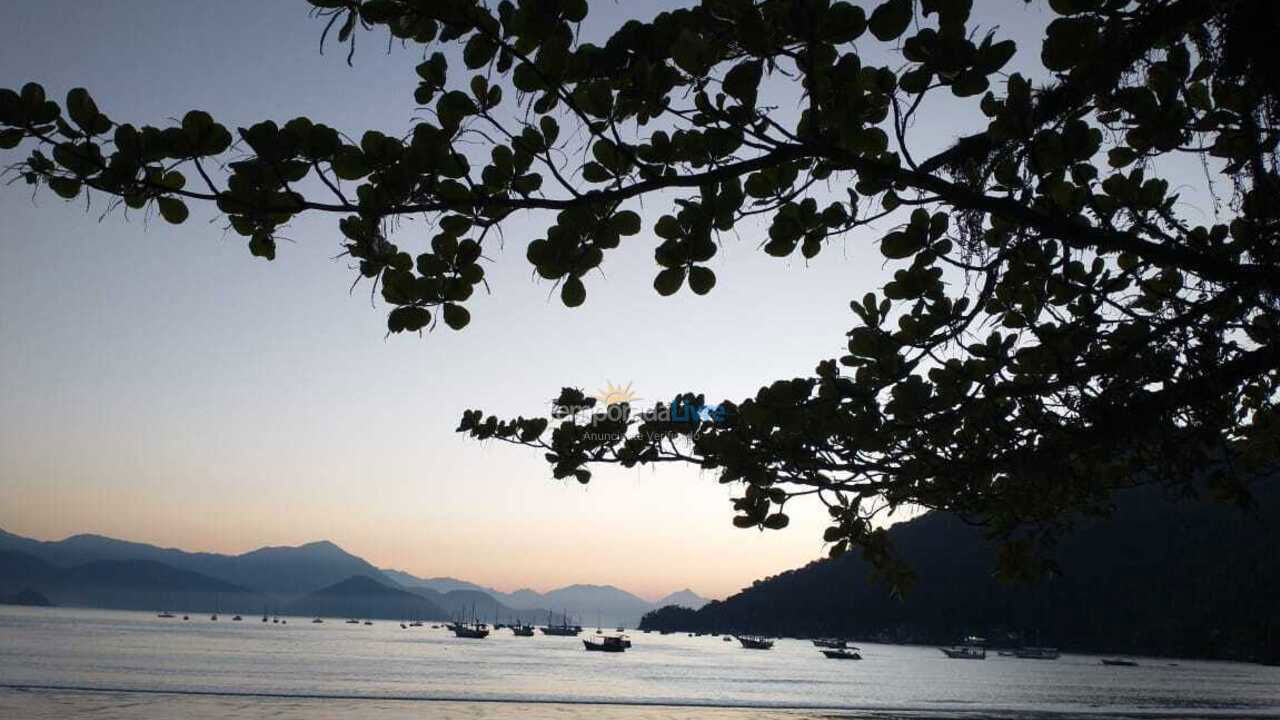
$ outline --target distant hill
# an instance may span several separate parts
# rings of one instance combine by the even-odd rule
[[[34,590],[60,605],[76,605],[125,609],[185,609],[202,612],[207,610],[248,611],[262,606],[265,596],[245,587],[149,560],[97,560],[66,568],[58,567],[27,553],[4,551],[0,553],[0,593]]]
[[[429,590],[439,594],[430,598],[456,613],[459,609],[465,614],[474,601],[478,612],[484,609],[491,614],[496,602],[498,616],[504,618],[516,616],[539,623],[546,622],[548,613],[553,613],[558,620],[562,613],[567,613],[573,621],[586,625],[602,624],[611,627],[621,625],[635,628],[644,613],[667,604],[680,604],[698,609],[708,602],[688,589],[673,593],[657,603],[652,603],[622,589],[608,585],[573,585],[543,593],[527,589],[506,593],[467,581],[449,577],[420,578],[404,571],[383,568],[382,573],[402,586],[416,591]],[[478,594],[486,595],[489,600],[482,599]],[[454,593],[472,593],[467,595],[454,595]],[[485,618],[492,615],[481,613]],[[453,594],[453,599],[444,598]]]
[[[295,547],[266,547],[239,555],[191,552],[87,534],[77,535],[58,541],[38,541],[0,531],[0,551],[8,550],[26,553],[57,566],[69,567],[99,560],[148,560],[278,596],[298,595],[330,585],[354,575],[364,575],[380,579],[386,579],[377,568],[328,541],[315,542]]]
[[[470,582],[449,577],[420,578],[403,571],[388,569],[382,569],[382,573],[396,582],[406,587],[418,587],[427,588],[440,593],[445,593],[457,590],[463,590],[481,592],[497,598],[505,594],[502,592]]]
[[[659,608],[669,606],[676,606],[689,608],[694,610],[701,609],[709,600],[698,595],[688,588],[674,592],[653,603],[653,605]]]
[[[508,623],[516,621],[532,622],[545,615],[545,611],[513,608],[499,601],[489,594],[480,591],[460,589],[442,593],[426,588],[414,588],[409,591],[421,594],[446,610],[451,618],[462,618],[469,617],[473,614],[481,620],[487,622]]]
[[[857,553],[818,562],[759,581],[725,601],[712,601],[695,613],[671,608],[645,616],[644,627],[655,629],[749,632],[785,636],[837,636],[949,644],[969,634],[985,636],[1000,644],[1050,644],[1066,650],[1240,659],[1280,656],[1280,478],[1255,486],[1256,513],[1243,513],[1239,508],[1195,500],[1178,501],[1158,487],[1139,488],[1119,496],[1111,519],[1083,518],[1055,549],[1061,575],[1032,586],[1002,583],[993,577],[995,550],[977,529],[948,514],[931,513],[890,528],[894,549],[917,573],[917,583],[899,600],[872,579],[869,566]]]
[[[422,578],[394,569],[381,570],[329,541],[320,541],[294,547],[267,547],[237,555],[185,551],[84,533],[57,541],[37,541],[0,530],[0,552],[18,552],[56,568],[80,567],[97,562],[149,562],[235,586],[179,590],[146,589],[162,596],[126,596],[124,588],[105,598],[100,581],[88,592],[72,596],[70,583],[59,586],[68,604],[108,603],[109,607],[185,608],[200,612],[215,607],[250,612],[267,605],[274,609],[357,576],[370,578],[385,586],[410,591],[452,615],[467,615],[473,607],[481,617],[546,622],[548,613],[567,614],[579,624],[635,627],[644,613],[669,602],[698,608],[706,601],[688,590],[674,593],[657,605],[610,585],[573,585],[543,593],[527,589],[506,593],[468,581],[449,577]],[[196,588],[200,583],[174,580],[170,585]],[[22,575],[16,567],[10,569],[11,579]],[[11,587],[11,593],[28,586]],[[0,573],[0,589],[6,577]],[[192,595],[205,592],[209,597]]]
[[[284,606],[282,613],[300,616],[342,617],[362,619],[423,620],[442,620],[448,618],[449,613],[430,600],[416,593],[394,587],[368,576],[354,576],[308,594]]]
[[[603,625],[608,626],[622,625],[635,628],[643,614],[653,608],[653,604],[619,588],[609,585],[577,584],[543,593],[544,602],[551,608],[569,612],[569,616],[577,616],[583,626]]]

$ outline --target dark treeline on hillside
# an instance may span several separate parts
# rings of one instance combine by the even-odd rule
[[[1138,488],[1119,498],[1111,520],[1083,519],[1055,551],[1061,573],[1032,585],[995,578],[995,548],[985,541],[981,530],[945,514],[928,514],[891,528],[895,548],[916,572],[916,582],[902,599],[871,578],[869,565],[855,553],[819,562],[763,580],[724,601],[713,601],[698,611],[670,606],[646,615],[641,628],[658,630],[759,633],[780,636],[836,636],[897,642],[950,643],[969,635],[987,636],[994,644],[1045,644],[1071,651],[1268,660],[1280,659],[1280,537],[1275,520],[1280,513],[1280,483],[1273,479],[1255,488],[1257,507],[1252,511],[1205,502],[1178,502],[1157,488]]]

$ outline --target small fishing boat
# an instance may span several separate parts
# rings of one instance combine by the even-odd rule
[[[727,635],[723,637],[722,636],[722,641],[725,642],[731,642],[733,638]]]
[[[458,621],[449,626],[457,638],[472,639],[482,639],[487,637],[491,633],[488,625],[479,621],[475,613],[474,604],[471,613],[471,618],[470,622]]]
[[[986,648],[971,646],[957,646],[948,648],[944,647],[937,648],[949,658],[954,659],[974,659],[976,660],[985,659],[986,655]]]
[[[374,622],[367,620],[362,623],[366,626],[372,626]]]
[[[239,622],[243,620],[242,616],[241,616],[237,614],[233,616],[232,621]]]
[[[773,647],[774,641],[758,635],[741,635],[736,637],[744,649],[770,650]]]
[[[481,639],[485,638],[489,635],[490,631],[485,623],[473,622],[475,623],[457,623],[452,627],[455,637],[467,639]]]
[[[350,619],[346,621],[346,624],[360,624],[360,621],[355,619]]]
[[[1016,658],[1027,659],[1050,660],[1056,660],[1060,657],[1060,653],[1057,648],[1045,647],[1022,647],[1015,650],[1013,654]]]
[[[532,637],[535,633],[535,629],[532,625],[521,623],[510,625],[510,628],[514,636],[521,637]]]
[[[562,619],[560,623],[556,624],[552,622],[553,618],[549,612],[548,624],[541,628],[541,632],[546,635],[553,636],[578,636],[582,631],[582,626],[574,624],[569,624],[567,620],[567,612],[562,614]]]
[[[847,647],[847,641],[842,639],[820,638],[818,639],[813,639],[812,643],[815,647],[835,649],[842,649]]]
[[[602,635],[595,638],[583,639],[584,646],[587,651],[608,652],[620,653],[625,651],[629,645],[622,636]]]
[[[621,626],[616,627],[616,629],[617,632],[624,632],[625,630],[625,628]]]
[[[314,618],[311,622],[314,624],[320,624],[324,622],[322,618],[316,617],[318,618]]]
[[[409,624],[410,627],[422,627],[423,623],[420,621],[414,621],[410,623]]]
[[[954,659],[960,659],[981,660],[986,658],[986,643],[985,639],[978,637],[971,636],[965,639],[963,643],[950,647],[943,647],[937,648],[949,658]]]
[[[1101,658],[1101,664],[1108,666],[1131,667],[1139,666],[1136,661],[1119,658]]]
[[[157,615],[158,618],[172,618],[176,616],[166,611],[159,612]]]
[[[822,654],[829,659],[850,660],[861,660],[862,656],[857,648],[847,647],[848,648],[826,649],[821,649]]]

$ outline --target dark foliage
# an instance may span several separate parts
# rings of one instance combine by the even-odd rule
[[[1033,585],[1003,583],[991,576],[996,550],[978,529],[944,513],[932,513],[891,528],[892,541],[919,576],[911,592],[898,598],[872,579],[872,566],[854,552],[759,581],[738,594],[695,611],[668,607],[645,616],[645,628],[684,631],[735,631],[787,636],[834,636],[891,641],[950,643],[969,635],[981,635],[1003,645],[1038,644],[1059,646],[1065,650],[1244,659],[1280,658],[1280,479],[1255,487],[1258,511],[1243,517],[1232,509],[1173,499],[1158,487],[1129,490],[1119,498],[1112,522],[1086,518],[1057,547],[1058,573]]]

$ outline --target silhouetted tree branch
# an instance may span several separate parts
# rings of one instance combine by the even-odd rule
[[[67,199],[93,191],[181,224],[189,202],[213,202],[258,257],[274,258],[279,230],[302,212],[338,213],[343,247],[388,302],[391,333],[470,324],[467,300],[484,278],[483,245],[513,213],[541,213],[546,232],[528,244],[526,258],[572,308],[586,302],[586,279],[625,238],[643,235],[635,200],[653,198],[672,207],[652,227],[658,294],[712,292],[719,234],[758,219],[768,220],[768,255],[815,257],[830,241],[876,221],[895,222],[878,247],[895,268],[892,282],[854,301],[847,356],[820,361],[812,377],[776,381],[708,416],[703,396],[683,393],[648,418],[621,407],[606,417],[578,389],[564,389],[557,403],[587,411],[505,421],[470,410],[458,429],[473,437],[527,445],[544,453],[555,477],[589,481],[591,464],[691,463],[743,488],[734,503],[739,527],[784,528],[789,500],[816,497],[830,509],[832,553],[858,548],[891,571],[894,562],[875,515],[907,504],[954,511],[1007,539],[1052,535],[1070,510],[1105,508],[1114,489],[1141,482],[1185,483],[1193,470],[1211,467],[1216,491],[1244,502],[1245,475],[1278,453],[1276,334],[1280,324],[1276,189],[1278,76],[1268,59],[1277,25],[1277,6],[1263,0],[1048,0],[1055,14],[1039,51],[1048,79],[1001,74],[1017,48],[990,32],[966,1],[890,0],[863,7],[824,0],[716,0],[622,25],[600,46],[577,37],[587,1],[310,0],[314,10],[352,54],[360,32],[380,32],[427,49],[413,97],[431,115],[400,137],[370,130],[356,144],[308,117],[229,131],[201,110],[166,128],[115,123],[78,87],[59,106],[37,84],[0,92],[0,147],[34,146],[10,171]],[[1176,155],[1196,157],[1233,189],[1222,218],[1199,226],[1181,216],[1162,159]],[[912,152],[911,119],[941,92],[972,104],[985,122],[931,158]],[[804,96],[794,123],[771,110],[767,95],[790,84]],[[889,42],[901,57],[892,67],[871,65],[855,43]],[[427,215],[437,231],[427,244],[392,221],[404,215]],[[459,44],[465,71],[453,70],[437,46]],[[1034,568],[1034,556],[1005,552],[1012,573]],[[205,188],[189,189],[183,173],[193,167]]]

